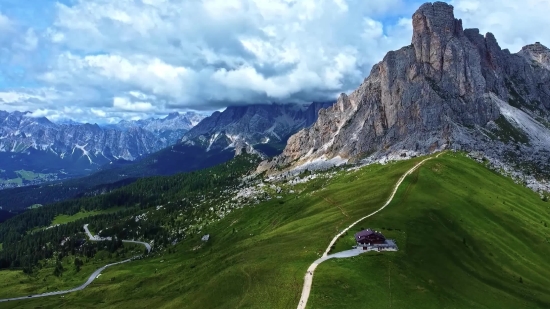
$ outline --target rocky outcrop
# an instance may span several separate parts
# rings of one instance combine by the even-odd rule
[[[310,126],[316,121],[319,110],[332,106],[333,102],[326,103],[314,103],[302,105],[294,104],[259,104],[243,106],[231,106],[222,112],[216,112],[205,119],[183,136],[182,143],[192,145],[201,145],[208,151],[215,149],[235,148],[238,154],[243,147],[249,151],[253,150],[251,146],[265,144],[283,144],[287,141],[288,137],[303,128]]]
[[[534,44],[528,45],[522,48],[518,55],[522,56],[528,60],[532,61],[533,64],[537,64],[545,68],[550,70],[550,49],[543,45],[539,41]]]
[[[452,6],[442,2],[423,4],[413,15],[413,31],[412,44],[387,54],[382,61],[375,65],[360,87],[349,95],[342,94],[334,106],[319,112],[319,118],[315,124],[291,137],[282,155],[260,166],[260,171],[275,166],[295,166],[317,159],[343,158],[347,160],[368,157],[381,157],[393,152],[427,153],[439,148],[468,149],[483,149],[501,157],[520,146],[524,153],[535,156],[542,149],[550,149],[550,145],[539,143],[530,143],[546,129],[536,126],[537,133],[520,131],[530,129],[518,125],[509,111],[503,115],[502,102],[523,113],[539,124],[550,119],[550,85],[548,65],[548,49],[539,44],[527,46],[517,54],[512,54],[507,50],[502,50],[492,34],[481,35],[477,29],[463,29],[461,20],[455,19]],[[527,140],[520,138],[524,132]]]

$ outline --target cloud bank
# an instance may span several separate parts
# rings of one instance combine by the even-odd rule
[[[54,119],[66,118],[94,122],[111,122],[126,118],[133,119],[187,110],[212,111],[234,104],[280,102],[308,102],[334,99],[340,92],[349,92],[356,88],[368,74],[373,64],[381,60],[386,52],[409,44],[412,33],[410,18],[421,2],[400,0],[376,1],[352,0],[216,0],[194,1],[156,0],[76,0],[69,4],[45,0],[39,9],[49,13],[40,24],[17,13],[17,4],[13,4],[11,10],[0,12],[0,110],[28,110]],[[494,33],[502,46],[516,52],[524,45],[537,41],[550,46],[550,33],[540,32],[550,25],[544,12],[550,11],[550,2],[543,0],[512,1],[508,0],[454,0],[455,14],[464,20],[465,27],[476,27]]]

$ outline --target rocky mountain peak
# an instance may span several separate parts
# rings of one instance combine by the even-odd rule
[[[350,99],[347,94],[343,93],[341,93],[337,101],[336,105],[340,112],[343,112],[350,109],[354,108],[353,104],[351,103]]]
[[[441,2],[423,4],[414,14],[412,19],[413,27],[412,45],[390,52],[372,68],[370,74],[356,90],[349,94],[342,94],[333,107],[320,111],[317,122],[291,136],[282,154],[273,160],[262,163],[258,170],[278,170],[282,166],[293,167],[316,163],[323,160],[352,161],[368,157],[373,160],[386,156],[428,153],[441,148],[480,150],[502,161],[506,153],[514,152],[519,157],[542,157],[538,149],[550,150],[550,94],[550,71],[544,68],[548,61],[548,49],[540,44],[525,47],[519,54],[512,54],[507,50],[502,50],[493,34],[481,35],[478,29],[463,29],[462,21],[455,18],[452,5]]]
[[[179,112],[171,112],[173,113],[169,113],[167,117],[164,119],[172,119],[176,118],[180,116]]]
[[[462,21],[454,18],[453,6],[443,2],[437,2],[433,3],[424,3],[413,15],[413,33],[412,44],[415,50],[416,56],[416,61],[429,64],[436,70],[441,70],[442,64],[442,56],[448,43],[453,37],[457,37],[463,35]]]
[[[534,61],[544,67],[550,70],[550,49],[539,42],[534,43],[536,44],[525,45],[522,49],[518,54],[524,57],[529,60]]]

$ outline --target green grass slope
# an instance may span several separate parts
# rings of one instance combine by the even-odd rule
[[[85,218],[102,214],[107,214],[114,213],[118,211],[124,210],[124,208],[110,208],[110,209],[98,211],[81,211],[73,215],[66,215],[62,214],[55,217],[51,224],[51,225],[64,224],[71,222],[72,222]]]
[[[396,253],[370,254],[346,260],[329,261],[321,265],[316,272],[310,302],[310,308],[550,308],[550,229],[544,225],[550,221],[550,203],[542,202],[539,196],[528,189],[516,185],[508,179],[489,171],[480,165],[463,157],[447,154],[441,158],[429,161],[404,182],[393,202],[383,211],[359,224],[381,230],[388,236],[396,239],[401,250]],[[341,246],[352,243],[351,234],[339,241]]]
[[[415,164],[417,160],[382,166],[370,166],[359,172],[347,174],[343,173],[331,179],[317,179],[295,189],[302,193],[285,196],[282,200],[274,200],[233,212],[222,220],[210,226],[205,232],[211,235],[210,241],[204,245],[200,240],[200,235],[185,240],[173,248],[175,253],[155,252],[152,257],[107,269],[103,275],[83,291],[66,295],[64,299],[53,297],[0,304],[1,308],[57,308],[61,307],[96,308],[194,308],[290,308],[296,305],[300,295],[305,271],[310,263],[320,256],[335,233],[367,212],[371,212],[378,208],[390,194],[392,186],[400,176]],[[344,213],[341,207],[335,206],[326,200],[334,197],[349,200]],[[109,281],[110,277],[117,277],[116,284]]]
[[[387,236],[397,239],[401,251],[395,253],[369,254],[347,260],[328,261],[320,265],[316,273],[308,308],[545,308],[550,305],[550,259],[549,229],[543,226],[544,221],[550,222],[550,204],[541,201],[536,194],[466,158],[448,154],[427,162],[415,173],[406,179],[391,205],[358,226],[382,229]],[[0,308],[287,308],[295,308],[300,297],[305,271],[312,262],[317,259],[337,232],[364,215],[372,212],[382,205],[400,176],[422,158],[382,166],[373,165],[354,172],[340,172],[330,178],[319,178],[294,188],[297,193],[232,212],[222,220],[209,226],[204,232],[211,235],[210,242],[202,243],[199,234],[183,241],[169,251],[157,252],[148,258],[107,269],[99,279],[83,291],[61,297],[53,297],[0,304]],[[347,237],[338,242],[335,249],[348,249]]]
[[[61,277],[57,277],[53,274],[55,267],[56,260],[52,259],[43,261],[43,267],[31,276],[26,275],[21,271],[8,270],[0,271],[0,298],[7,298],[13,295],[27,295],[61,290],[74,288],[84,283],[95,270],[107,264],[124,260],[143,253],[143,245],[131,244],[125,243],[122,249],[118,250],[114,255],[106,251],[101,251],[92,258],[80,258],[83,263],[82,267],[78,272],[74,266],[74,256],[65,257],[60,261],[64,270]],[[0,303],[0,308],[4,308],[5,303]],[[31,308],[40,308],[38,305]]]

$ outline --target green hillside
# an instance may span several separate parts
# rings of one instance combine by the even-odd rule
[[[398,253],[370,254],[346,260],[333,260],[320,265],[317,271],[310,299],[311,308],[533,308],[550,308],[550,258],[550,230],[547,226],[550,221],[550,203],[544,202],[530,190],[514,184],[510,180],[491,172],[474,162],[463,158],[446,155],[441,158],[426,162],[421,169],[406,180],[393,202],[385,210],[360,224],[383,231],[388,236],[396,238],[401,249]],[[378,295],[365,302],[364,295]],[[351,242],[349,238],[343,238],[342,243]]]
[[[396,239],[401,251],[395,253],[369,254],[345,260],[330,260],[320,265],[316,272],[308,308],[548,308],[550,304],[550,242],[550,230],[545,223],[550,223],[550,203],[544,202],[534,193],[460,155],[447,154],[427,162],[405,180],[394,200],[387,208],[359,225],[353,232],[362,227],[382,230],[387,237]],[[83,291],[67,295],[63,298],[51,297],[0,304],[1,308],[229,308],[295,308],[301,293],[304,275],[308,266],[317,259],[337,232],[359,218],[379,208],[390,194],[393,185],[398,178],[422,158],[409,161],[369,166],[356,171],[330,171],[313,180],[290,188],[285,183],[280,197],[253,206],[233,211],[223,219],[208,226],[200,233],[186,239],[175,246],[153,253],[151,257],[107,269],[102,276]],[[336,245],[336,249],[347,249],[351,232]],[[202,243],[199,238],[207,232],[211,235],[210,242]],[[37,291],[44,282],[36,281]]]

